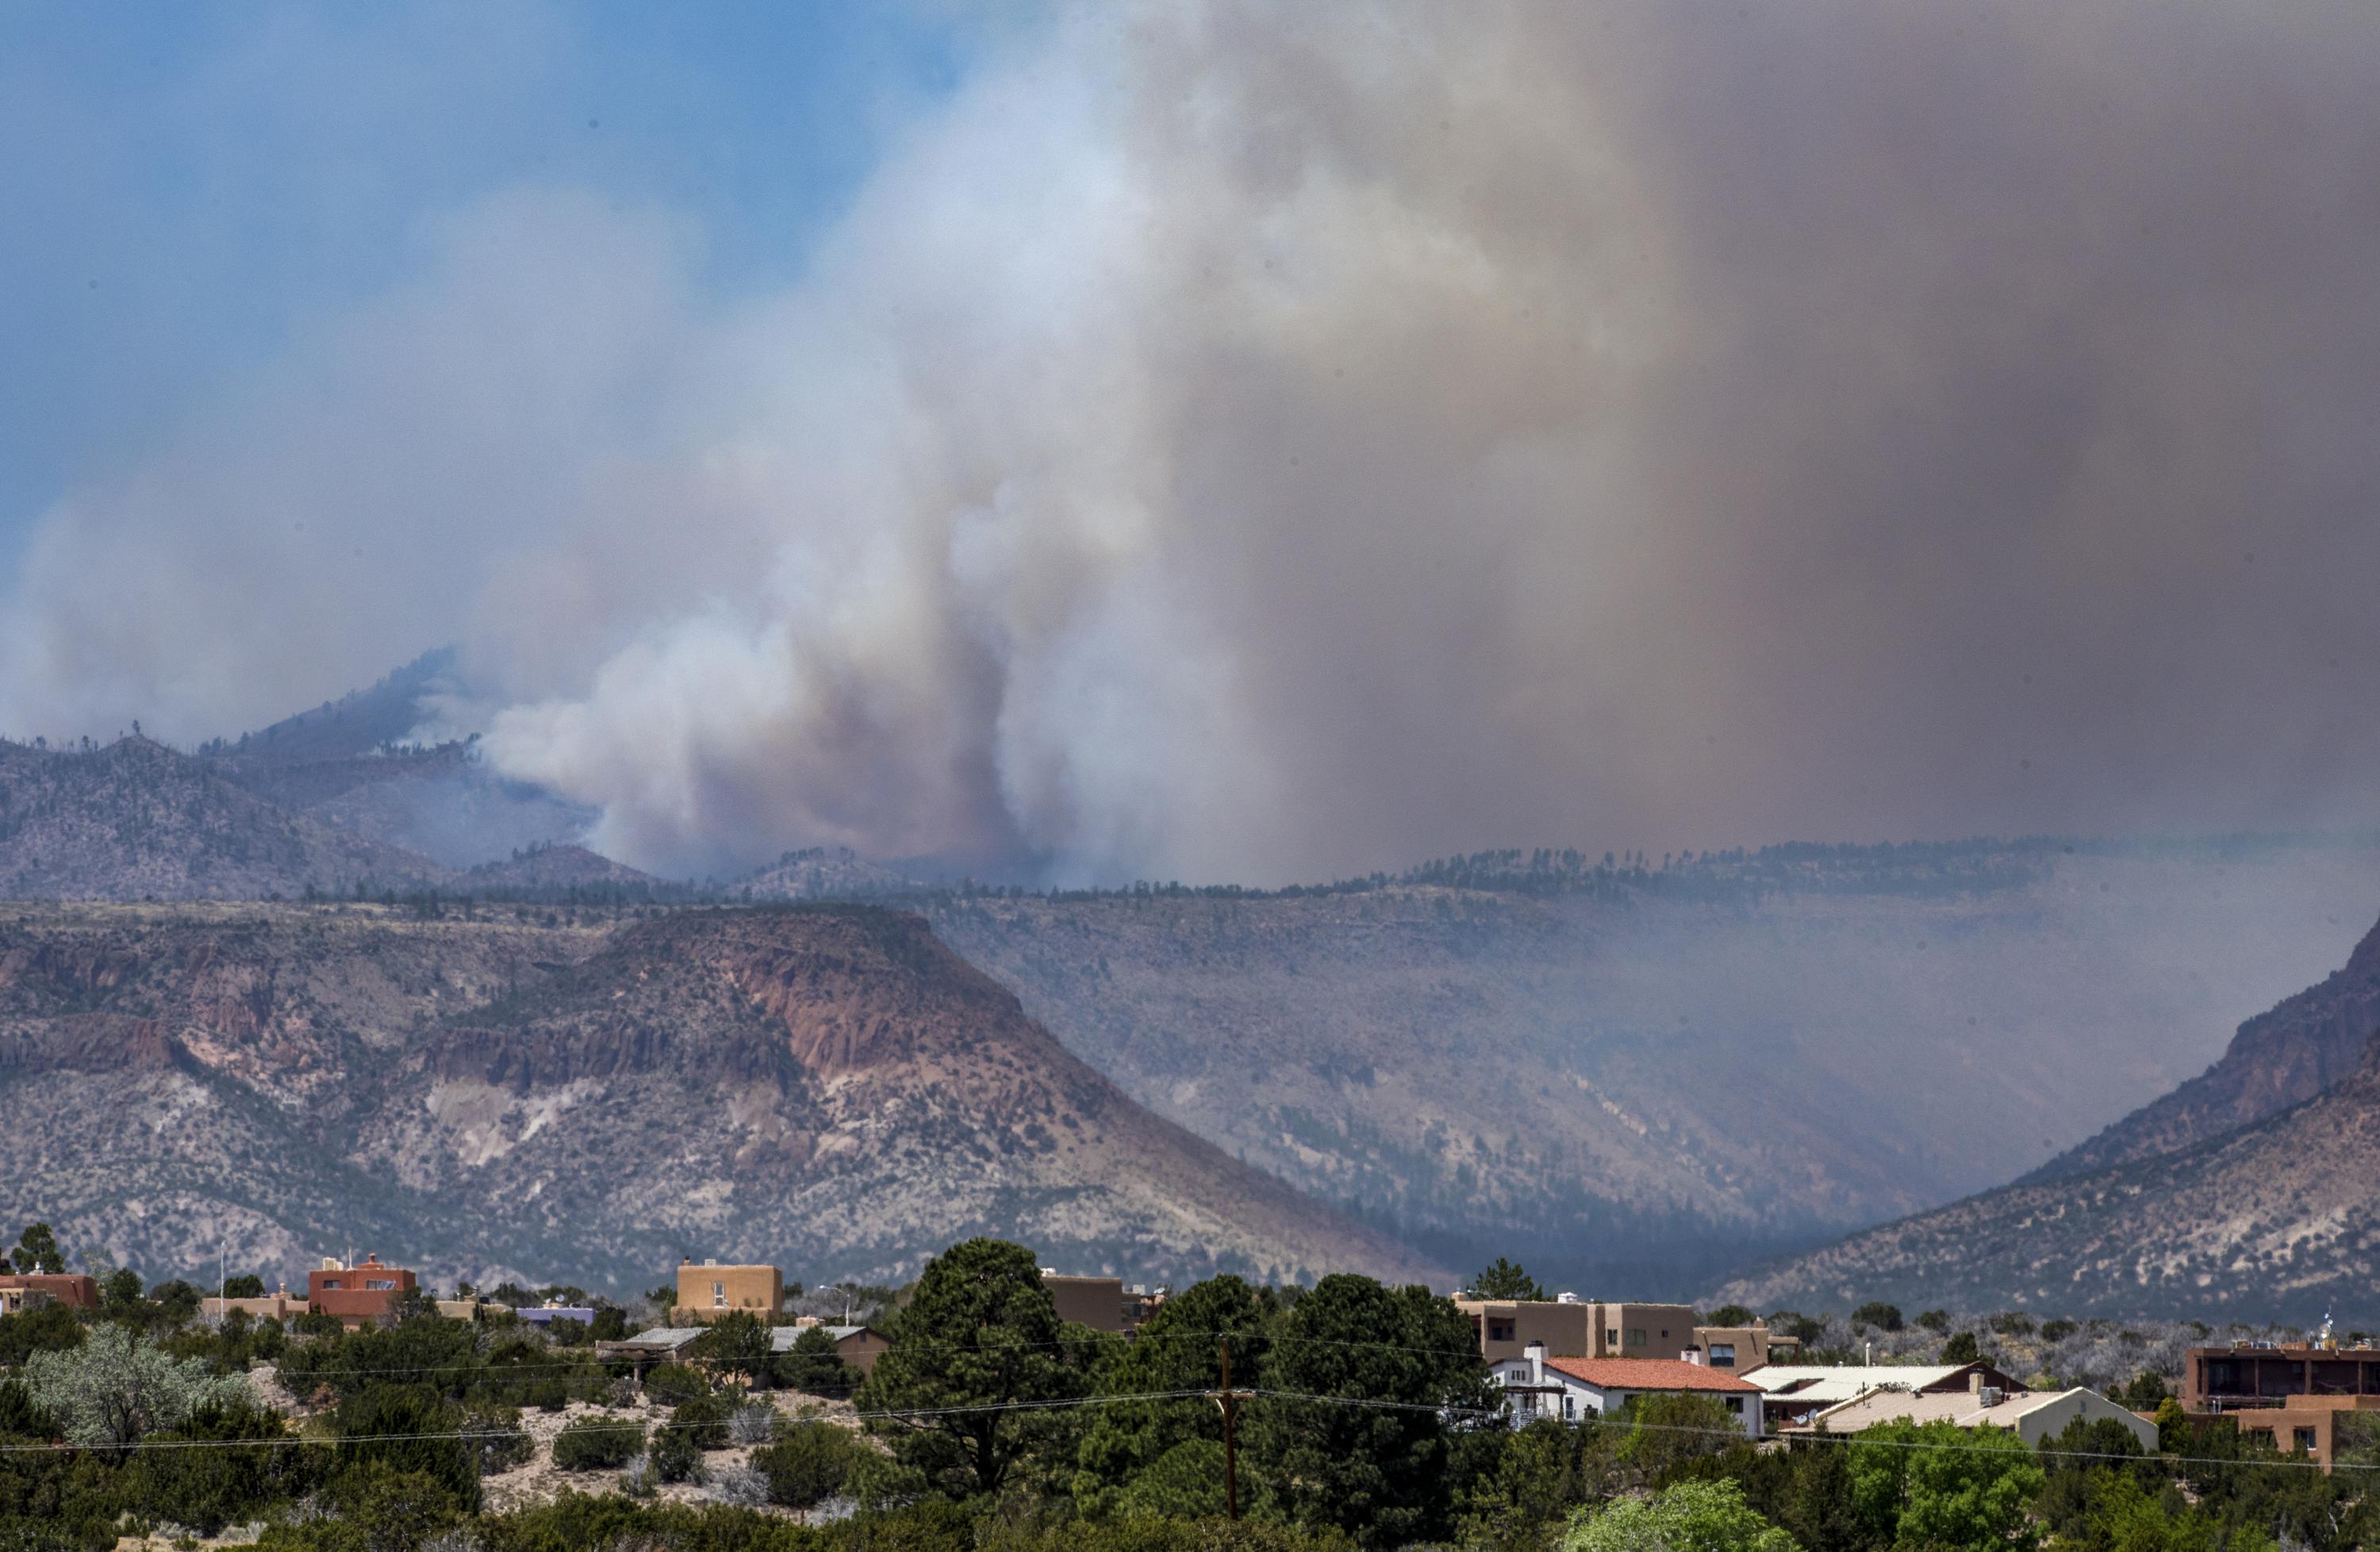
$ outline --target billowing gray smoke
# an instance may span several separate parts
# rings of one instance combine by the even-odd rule
[[[365,315],[316,325],[279,368],[228,389],[147,467],[82,492],[46,523],[0,633],[0,727],[221,730],[337,692],[442,639],[459,638],[492,702],[455,709],[505,769],[603,806],[599,846],[671,870],[720,867],[814,841],[884,854],[1052,859],[1058,873],[1281,880],[1497,843],[1703,845],[1781,838],[2370,820],[2380,455],[2380,18],[2367,5],[1913,6],[1888,2],[1283,6],[1222,3],[1081,10],[985,72],[891,158],[791,293],[721,306],[692,284],[696,233],[566,190],[528,190],[453,214],[419,279]]]

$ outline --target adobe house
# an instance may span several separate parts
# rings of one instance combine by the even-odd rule
[[[711,1259],[697,1264],[688,1257],[678,1269],[675,1316],[678,1321],[706,1323],[735,1310],[750,1314],[766,1325],[772,1323],[783,1307],[783,1281],[781,1270],[773,1266],[745,1264],[722,1264]]]
[[[2259,1435],[2281,1452],[2301,1454],[2329,1471],[2335,1460],[2339,1419],[2349,1413],[2380,1412],[2380,1347],[2318,1341],[2301,1344],[2248,1343],[2190,1349],[2185,1358],[2180,1404],[2193,1426],[2206,1426],[2228,1417],[2243,1435]]]
[[[361,1263],[346,1263],[329,1257],[308,1274],[308,1311],[333,1316],[352,1328],[367,1325],[391,1311],[401,1295],[419,1286],[415,1272],[380,1262],[374,1251]]]
[[[19,1309],[39,1306],[40,1299],[27,1299],[34,1294],[68,1307],[97,1309],[102,1302],[96,1279],[87,1275],[29,1273],[0,1275],[0,1311],[13,1312]]]
[[[1694,1311],[1686,1305],[1583,1301],[1565,1293],[1551,1301],[1454,1299],[1453,1303],[1473,1323],[1483,1360],[1490,1364],[1522,1357],[1528,1344],[1540,1341],[1551,1356],[1681,1361],[1697,1343]]]

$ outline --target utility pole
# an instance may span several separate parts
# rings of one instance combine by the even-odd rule
[[[1233,1389],[1231,1376],[1228,1337],[1221,1337],[1219,1341],[1221,1388],[1209,1394],[1216,1400],[1222,1414],[1225,1458],[1224,1481],[1228,1521],[1237,1520],[1235,1425],[1236,1402],[1247,1393]]]

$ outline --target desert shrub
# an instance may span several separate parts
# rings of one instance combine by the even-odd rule
[[[549,1413],[563,1411],[568,1400],[568,1386],[559,1378],[546,1378],[531,1382],[521,1389],[521,1403]]]
[[[850,1431],[824,1422],[806,1421],[793,1425],[777,1443],[755,1450],[750,1464],[766,1477],[770,1500],[787,1507],[809,1508],[842,1491],[862,1449]]]
[[[124,1325],[111,1324],[96,1328],[80,1347],[35,1352],[27,1362],[24,1379],[31,1400],[56,1422],[67,1441],[82,1445],[121,1448],[151,1432],[175,1427],[206,1405],[226,1408],[253,1403],[245,1379],[212,1376],[202,1360],[177,1360]]]
[[[672,1423],[662,1426],[654,1436],[649,1454],[650,1465],[661,1482],[670,1483],[701,1480],[703,1461],[701,1446],[693,1428]]]
[[[287,1427],[278,1415],[252,1404],[210,1405],[200,1408],[176,1429],[152,1436],[152,1442],[208,1441],[210,1448],[156,1449],[137,1452],[127,1478],[128,1496],[140,1512],[212,1536],[231,1522],[251,1517],[259,1509],[297,1499],[319,1486],[331,1461],[330,1451],[315,1447],[289,1448]],[[255,1449],[227,1448],[234,1443],[253,1441]]]
[[[1960,1331],[1948,1339],[1941,1349],[1940,1359],[1943,1364],[1960,1364],[1976,1362],[1981,1358],[1980,1345],[1973,1332]]]
[[[759,1509],[770,1503],[768,1480],[763,1473],[748,1466],[730,1465],[710,1472],[708,1497],[714,1502],[747,1509]]]
[[[619,1468],[644,1451],[646,1433],[643,1424],[611,1414],[599,1414],[572,1421],[555,1437],[552,1455],[557,1468],[567,1472]]]
[[[735,1446],[758,1446],[771,1442],[774,1436],[778,1414],[774,1408],[764,1403],[748,1403],[736,1408],[730,1416],[728,1424],[729,1441]]]
[[[657,1404],[674,1407],[688,1400],[710,1395],[710,1388],[708,1378],[700,1370],[686,1364],[665,1364],[654,1367],[645,1378],[645,1392]]]
[[[1948,1333],[1950,1324],[1950,1318],[1947,1311],[1940,1309],[1924,1311],[1916,1317],[1915,1326],[1939,1335]]]
[[[2075,1321],[2057,1317],[2045,1323],[2040,1328],[2040,1336],[2046,1341],[2054,1343],[2062,1341],[2080,1328]]]
[[[375,1384],[340,1401],[335,1416],[342,1462],[380,1467],[399,1475],[426,1477],[438,1483],[463,1511],[476,1511],[480,1505],[479,1471],[473,1442],[460,1437],[464,1418],[461,1408],[445,1402],[437,1388],[428,1384]]]
[[[1991,1330],[1998,1334],[2021,1336],[2033,1334],[2036,1329],[2036,1323],[2031,1315],[2022,1311],[2013,1311],[1992,1315],[1987,1323]]]
[[[1755,1319],[1754,1312],[1742,1305],[1730,1303],[1710,1311],[1703,1323],[1717,1327],[1749,1327]]]
[[[729,1420],[737,1406],[726,1398],[714,1396],[699,1396],[681,1402],[674,1410],[668,1427],[687,1434],[700,1450],[724,1449],[729,1445]]]
[[[534,1455],[534,1445],[528,1434],[519,1427],[517,1409],[483,1404],[465,1410],[459,1431],[479,1436],[471,1441],[480,1475],[498,1474],[528,1462]]]

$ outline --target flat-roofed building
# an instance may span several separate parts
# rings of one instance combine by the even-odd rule
[[[81,1274],[21,1273],[0,1275],[0,1296],[16,1295],[14,1307],[27,1307],[26,1294],[38,1294],[50,1301],[70,1307],[96,1309],[100,1306],[101,1297],[96,1279]]]
[[[1120,1277],[1062,1275],[1045,1267],[1039,1273],[1044,1287],[1050,1292],[1060,1319],[1078,1323],[1100,1331],[1120,1334],[1127,1329],[1127,1298]]]
[[[2365,1342],[2351,1346],[2318,1341],[2300,1344],[2248,1343],[2193,1348],[2185,1354],[2180,1404],[2193,1424],[2204,1426],[2228,1418],[2242,1434],[2258,1436],[2282,1452],[2302,1455],[2329,1470],[2335,1460],[2341,1417],[2380,1411],[2380,1348]]]
[[[1800,1339],[1771,1330],[1764,1320],[1755,1319],[1747,1327],[1696,1326],[1694,1340],[1702,1353],[1701,1361],[1711,1368],[1741,1374],[1777,1362],[1790,1362],[1800,1353]]]
[[[1491,1364],[1522,1357],[1530,1343],[1540,1343],[1548,1353],[1557,1356],[1597,1356],[1596,1329],[1597,1305],[1573,1299],[1549,1301],[1457,1299],[1454,1305],[1473,1322],[1483,1361]]]
[[[710,1321],[739,1309],[769,1324],[783,1307],[783,1281],[781,1270],[772,1266],[707,1261],[698,1264],[688,1259],[678,1267],[676,1317],[681,1321]]]
[[[1455,1306],[1472,1320],[1484,1361],[1492,1364],[1521,1356],[1530,1342],[1542,1342],[1550,1355],[1603,1358],[1644,1358],[1681,1362],[1694,1344],[1694,1311],[1685,1305],[1583,1301],[1565,1295],[1547,1301],[1454,1299]]]
[[[333,1316],[350,1327],[363,1326],[389,1313],[402,1294],[419,1286],[414,1271],[380,1262],[374,1251],[360,1263],[346,1263],[329,1257],[308,1274],[307,1304],[310,1312]]]
[[[2185,1354],[2180,1400],[2185,1412],[2235,1411],[2270,1405],[2297,1397],[2327,1396],[2380,1396],[2380,1347],[2305,1344],[2248,1343],[2192,1348]]]

